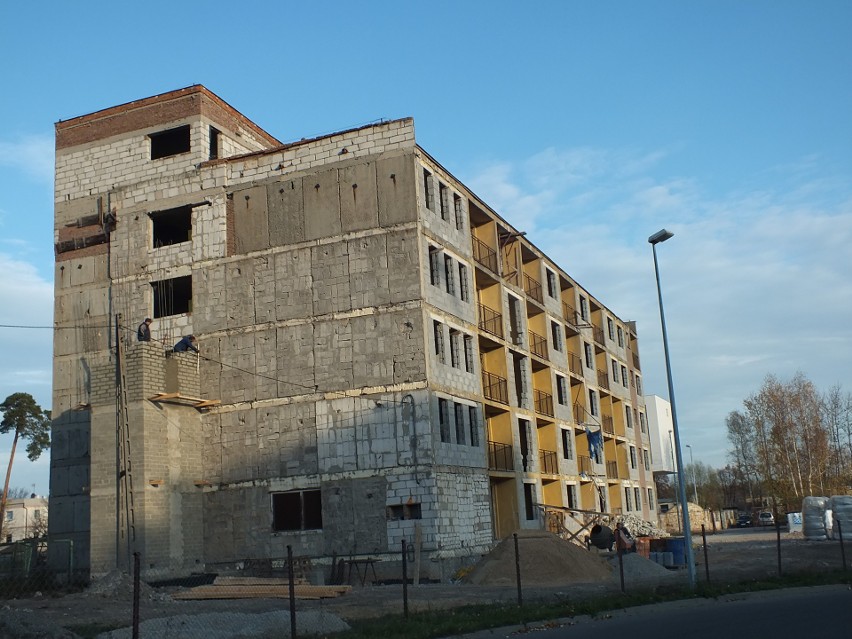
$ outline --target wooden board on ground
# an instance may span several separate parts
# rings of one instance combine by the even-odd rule
[[[212,585],[223,586],[244,586],[273,585],[288,586],[288,578],[264,577],[223,576],[217,576]],[[296,578],[293,582],[297,585],[309,585],[308,581],[303,578]]]
[[[252,585],[218,585],[214,584],[200,586],[183,591],[174,593],[171,598],[179,600],[228,599],[267,598],[289,598],[289,587],[285,585],[264,584]],[[301,599],[311,599],[334,598],[351,591],[351,586],[346,585],[334,586],[318,586],[301,584],[294,586],[295,597]]]

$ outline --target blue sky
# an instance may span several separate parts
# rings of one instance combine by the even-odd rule
[[[0,324],[48,325],[52,323],[52,188],[54,122],[195,83],[202,83],[278,138],[287,142],[384,119],[413,115],[419,143],[622,318],[637,320],[646,392],[667,395],[649,235],[666,226],[676,236],[658,248],[682,441],[691,444],[697,461],[722,466],[727,448],[723,419],[771,373],[785,378],[801,370],[825,391],[835,383],[852,392],[852,78],[852,3],[846,1],[538,2],[474,1],[407,4],[395,2],[150,2],[4,3],[0,11],[0,123]],[[51,331],[0,328],[0,397],[23,390],[50,406]],[[47,493],[48,458],[31,465],[20,452],[11,484]],[[7,464],[9,441],[0,439],[0,468]]]

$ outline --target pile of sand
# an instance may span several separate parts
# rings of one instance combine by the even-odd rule
[[[611,578],[611,568],[606,561],[584,549],[553,534],[545,531],[529,531],[519,530],[518,534],[518,551],[522,584],[532,585],[558,585],[567,583],[600,582]],[[516,572],[514,538],[510,535],[499,543],[493,550],[482,558],[465,578],[464,582],[479,585],[507,585],[516,583]]]
[[[131,575],[117,571],[113,571],[93,580],[91,584],[84,592],[84,596],[92,597],[115,598],[121,599],[132,598],[133,592],[133,579]],[[155,590],[140,580],[140,599],[153,599],[155,595]]]

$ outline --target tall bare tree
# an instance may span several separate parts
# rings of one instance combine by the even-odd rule
[[[2,496],[0,500],[0,532],[5,521],[5,513],[12,468],[17,445],[20,439],[27,441],[26,449],[28,458],[33,461],[39,458],[42,452],[50,446],[50,414],[39,406],[31,395],[24,393],[13,393],[4,400],[0,407],[3,417],[0,423],[0,434],[14,433]]]

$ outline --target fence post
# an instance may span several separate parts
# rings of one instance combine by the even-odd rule
[[[407,620],[409,614],[408,601],[408,594],[407,583],[408,579],[407,572],[407,543],[404,538],[401,543],[402,547],[402,582],[403,594],[404,616]]]
[[[706,525],[702,524],[702,539],[704,556],[706,577],[708,584],[710,581],[710,576],[708,555],[706,539],[706,533],[705,526]],[[715,520],[714,522],[714,528],[715,526]]]
[[[518,606],[521,607],[523,606],[522,592],[521,575],[519,558],[518,533],[513,533],[514,542],[515,560],[516,573]]]
[[[841,523],[839,519],[835,519],[838,529],[838,533],[840,544],[841,553],[843,568],[844,572],[847,571],[847,564],[846,560],[843,533]]]
[[[132,616],[132,639],[139,639],[140,609],[139,611],[140,597],[140,553],[134,551],[133,556],[133,593]]]
[[[297,639],[296,619],[295,592],[293,559],[292,546],[287,544],[288,570],[289,600],[291,633],[291,639]]]

